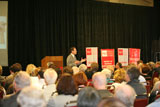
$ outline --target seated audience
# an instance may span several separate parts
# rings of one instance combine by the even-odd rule
[[[10,75],[6,77],[5,82],[5,87],[4,85],[5,90],[7,90],[9,86],[13,83],[14,78],[21,69],[22,71],[22,66],[20,65],[22,64],[17,63],[13,64],[9,69],[10,71]]]
[[[33,64],[28,64],[26,68],[26,71],[30,76],[34,76],[34,72],[36,68],[37,67]]]
[[[93,85],[96,90],[97,90],[101,97],[101,98],[108,97],[112,97],[113,96],[112,93],[111,93],[107,90],[106,83],[107,85],[106,76],[105,74],[101,72],[98,72],[94,74],[92,78]]]
[[[13,83],[14,88],[16,92],[16,93],[2,100],[2,104],[3,106],[1,107],[18,107],[17,100],[16,102],[17,97],[22,89],[26,87],[31,85],[31,81],[30,77],[26,72],[20,71],[15,77]]]
[[[20,106],[21,107],[46,107],[46,103],[45,98],[44,98],[42,89],[40,89],[36,87],[30,86],[31,87],[27,87],[23,89],[22,90],[18,96],[17,99],[17,101]]]
[[[4,88],[4,86],[3,88],[0,84],[0,99],[3,99],[6,94],[6,92]]]
[[[58,76],[57,80],[61,77],[62,73],[61,69],[56,66],[53,62],[48,62],[47,65],[48,68],[52,68],[53,69],[57,72]]]
[[[55,70],[51,68],[50,68],[46,69],[46,71],[44,73],[44,78],[46,83],[46,87],[44,87],[44,96],[46,100],[47,101],[48,101],[52,94],[52,93],[56,92],[56,83],[55,85],[57,78],[57,74]]]
[[[115,70],[120,69],[122,68],[122,64],[119,62],[117,62],[115,68],[117,69]]]
[[[87,78],[87,77],[84,72],[80,72],[74,75],[73,76],[75,82],[79,89],[84,88],[86,86],[87,86],[88,79]]]
[[[79,67],[79,71],[85,72],[87,70],[87,66],[85,64],[81,64]]]
[[[39,82],[39,86],[42,90],[43,86],[47,85],[46,84],[44,78],[44,70],[46,70],[41,68],[39,72],[38,73],[38,77],[39,81],[38,84]]]
[[[111,84],[116,88],[120,85],[121,85],[122,81],[124,84],[126,72],[124,69],[120,68],[116,70],[113,77],[115,79],[115,83]]]
[[[79,72],[79,68],[77,66],[73,66],[72,68],[73,72],[74,75]]]
[[[0,85],[4,85],[2,84],[5,80],[5,76],[2,76],[3,70],[1,64],[0,67]]]
[[[147,64],[150,68],[151,70],[148,75],[151,77],[153,76],[153,73],[155,69],[155,63],[151,61],[148,63]]]
[[[82,89],[81,89],[79,93],[78,94],[77,106],[80,107],[97,107],[98,104],[101,98],[98,93],[97,90],[93,89],[95,88],[90,87],[86,87]]]
[[[127,104],[127,107],[133,107],[135,99],[136,99],[136,94],[134,90],[131,86],[127,85],[120,85],[120,86],[116,88],[115,93],[115,97],[122,101],[126,106]]]
[[[85,73],[88,79],[88,80],[92,79],[92,75],[96,72],[98,72],[99,67],[98,63],[94,63],[96,62],[92,63],[90,69],[88,69]]]
[[[112,97],[110,98],[106,98],[101,100],[98,105],[97,107],[129,107],[127,106],[123,103],[123,102],[116,98]]]
[[[137,95],[137,98],[146,98],[147,96],[147,92],[145,86],[139,82],[138,78],[140,74],[139,70],[135,67],[129,67],[127,71],[125,79],[126,79],[127,84],[131,86],[135,91]]]
[[[152,90],[151,91],[149,98],[149,104],[155,101],[156,99],[156,97],[159,93],[160,95],[160,81],[156,82]]]
[[[69,66],[67,66],[63,68],[63,73],[68,73],[72,75],[73,75],[73,69]]]
[[[76,101],[77,99],[78,88],[75,83],[73,78],[70,74],[66,73],[64,74],[63,74],[58,82],[57,87],[57,91],[58,95],[54,97],[51,97],[49,101],[47,106],[50,107],[64,107],[65,104],[69,101]]]

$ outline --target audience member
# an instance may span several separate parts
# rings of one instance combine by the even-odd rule
[[[13,83],[14,88],[16,92],[16,93],[4,99],[2,102],[3,107],[18,107],[17,100],[16,102],[17,97],[22,89],[26,87],[31,85],[31,81],[30,77],[26,72],[20,71],[15,77]]]
[[[69,66],[67,66],[63,68],[63,73],[68,73],[72,75],[73,75],[73,69]]]
[[[115,97],[122,101],[126,106],[127,104],[127,107],[133,107],[135,99],[136,99],[136,93],[132,87],[128,85],[120,85],[120,86],[116,88],[115,93]]]
[[[39,85],[42,90],[43,86],[47,85],[46,84],[44,78],[44,73],[45,69],[41,68],[39,72],[38,73]]]
[[[18,72],[22,70],[22,68],[21,64],[17,63],[13,64],[12,67],[11,65],[9,69],[10,71],[10,75],[6,77],[5,84],[5,86],[4,86],[6,90],[7,90],[9,86],[13,83],[14,78],[17,74]]]
[[[147,96],[146,97],[147,93],[146,89],[144,85],[140,83],[139,82],[138,78],[140,74],[139,70],[135,67],[129,67],[126,74],[126,78],[125,76],[127,84],[131,86],[135,91],[137,95],[137,98],[146,98]]]
[[[106,76],[105,74],[101,72],[98,72],[94,74],[92,78],[93,85],[96,90],[97,90],[101,97],[101,98],[108,97],[112,97],[113,96],[112,93],[111,93],[107,90],[106,83],[107,85]]]
[[[152,90],[151,91],[149,98],[149,104],[155,101],[156,99],[156,97],[159,93],[160,95],[160,81],[156,82]]]
[[[82,89],[81,89],[78,95],[77,106],[80,107],[97,107],[98,104],[101,98],[99,95],[99,93],[97,92],[98,91],[91,87],[86,87]]]
[[[115,68],[117,69],[115,70],[122,68],[122,64],[119,62],[117,62]]]
[[[87,66],[85,64],[81,64],[79,67],[79,71],[85,72],[87,70]]]
[[[46,69],[46,71],[44,73],[44,78],[46,83],[46,87],[44,89],[44,96],[46,100],[47,101],[48,101],[52,94],[52,93],[56,92],[56,83],[55,85],[57,78],[57,74],[55,70],[51,68],[50,68]]]
[[[72,68],[73,72],[73,76],[74,75],[79,72],[79,68],[77,66],[73,66]]]
[[[26,68],[26,72],[31,76],[35,75],[34,74],[34,70],[35,72],[36,66],[33,64],[28,64]]]
[[[48,103],[48,107],[64,107],[65,104],[69,101],[76,101],[77,99],[77,95],[76,95],[78,92],[78,88],[75,83],[73,78],[70,74],[66,73],[64,74],[63,74],[58,82],[57,86],[57,90],[58,96],[52,97],[50,99]]]
[[[17,101],[20,106],[21,107],[46,107],[46,103],[43,93],[42,89],[40,89],[36,87],[30,86],[31,87],[27,87],[23,89],[22,90],[18,96],[17,99]]]
[[[2,66],[0,64],[0,86],[5,80],[5,76],[2,76],[3,70]]]
[[[98,63],[94,62],[91,64],[90,70],[89,68],[85,73],[88,79],[88,80],[92,79],[92,75],[96,72],[98,72],[99,67]]]
[[[120,85],[121,85],[121,83],[125,81],[125,79],[126,71],[124,69],[120,68],[116,70],[113,77],[115,79],[115,83],[111,84],[116,88]]]
[[[87,86],[88,79],[87,78],[87,77],[84,72],[80,72],[74,75],[73,76],[75,82],[79,89],[84,88],[86,86]]]

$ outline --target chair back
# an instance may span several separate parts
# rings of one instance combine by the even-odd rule
[[[146,99],[136,99],[134,103],[134,107],[146,107],[148,104],[148,98],[144,98]]]

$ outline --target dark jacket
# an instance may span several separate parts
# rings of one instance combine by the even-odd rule
[[[9,97],[2,100],[2,107],[18,107],[17,98],[20,92],[17,92],[17,93]]]
[[[127,83],[127,84],[131,86],[135,91],[137,95],[136,99],[137,98],[146,98],[147,96],[147,92],[145,86],[138,81],[140,80],[132,80]]]

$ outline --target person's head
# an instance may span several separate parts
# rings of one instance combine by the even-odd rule
[[[97,72],[99,68],[99,67],[98,63],[94,62],[91,64],[91,69],[92,71],[96,71]]]
[[[34,72],[36,68],[37,67],[33,64],[28,64],[26,68],[26,72],[31,76]]]
[[[116,69],[122,68],[122,64],[119,62],[117,62],[116,65]]]
[[[67,66],[63,68],[63,73],[68,73],[72,75],[73,75],[73,69],[69,66]]]
[[[53,63],[55,62],[47,62],[47,68],[51,68],[55,69],[56,67],[57,66]]]
[[[84,72],[80,72],[74,75],[73,76],[74,80],[77,85],[77,86],[82,85],[88,86],[87,85],[88,80],[86,74]]]
[[[77,106],[80,107],[97,107],[98,104],[101,98],[99,94],[96,90],[97,89],[95,89],[91,87],[86,87],[82,89],[81,89],[79,93],[78,94]]]
[[[111,98],[107,98],[103,99],[99,102],[98,107],[127,107],[123,102],[116,98],[112,97]]]
[[[142,60],[138,60],[137,63],[137,65],[141,63],[143,64],[143,61]]]
[[[127,70],[127,72],[125,78],[127,82],[134,80],[138,80],[140,73],[138,68],[134,67],[129,67]]]
[[[147,64],[143,64],[142,71],[142,73],[148,73],[152,70],[151,69]]]
[[[98,90],[102,89],[106,89],[106,83],[107,85],[106,79],[106,75],[104,73],[100,72],[98,72],[94,73],[94,75],[92,77],[93,86]]]
[[[108,69],[103,69],[101,72],[105,74],[107,79],[108,77],[110,79],[112,75],[112,71]]]
[[[156,82],[160,81],[160,79],[158,77],[154,77],[153,82],[153,84],[154,86]]]
[[[136,92],[135,91],[131,86],[127,85],[121,85],[115,89],[115,97],[122,101],[126,106],[127,104],[127,107],[133,107],[135,99],[136,99]]]
[[[0,77],[2,75],[3,71],[1,64],[0,67]]]
[[[17,99],[18,104],[19,102],[20,107],[45,107],[47,103],[46,103],[43,92],[42,90],[36,87],[30,86],[31,87],[27,87],[23,89],[22,90],[18,96]]]
[[[60,96],[60,94],[69,95],[74,95],[78,93],[78,88],[75,83],[73,78],[70,74],[66,73],[62,75],[59,80],[57,86],[57,91]]]
[[[156,68],[160,67],[160,62],[158,62],[160,61],[156,62]]]
[[[57,79],[57,74],[55,70],[51,68],[50,68],[46,69],[46,71],[44,73],[44,78],[47,85],[55,84]]]
[[[73,76],[74,75],[79,72],[79,68],[77,66],[73,66],[72,68],[73,72]]]
[[[151,61],[149,61],[151,62],[147,63],[148,67],[149,65],[152,71],[155,69],[155,63]]]
[[[106,65],[106,68],[110,70],[110,72],[111,70],[113,74],[114,70],[114,66],[112,65]]]
[[[44,79],[44,69],[42,67],[38,73],[38,78],[40,79]]]
[[[112,77],[116,80],[114,81],[120,83],[123,82],[125,80],[126,72],[125,70],[121,68],[122,69],[117,69],[115,72],[114,76]]]
[[[25,87],[30,86],[31,85],[31,81],[30,77],[26,72],[22,71],[20,71],[15,77],[13,83],[13,85],[16,91],[18,91],[24,88]]]
[[[70,50],[72,54],[76,55],[77,54],[77,50],[76,47],[71,47]]]
[[[87,70],[87,66],[85,64],[81,64],[79,67],[79,71],[81,71],[85,72]]]
[[[159,90],[160,92],[160,81],[157,81],[154,85],[152,91],[152,92],[155,91]]]
[[[10,66],[9,70],[14,73],[17,72],[21,71],[22,69],[22,67],[20,63],[16,63],[14,64],[11,66]]]

